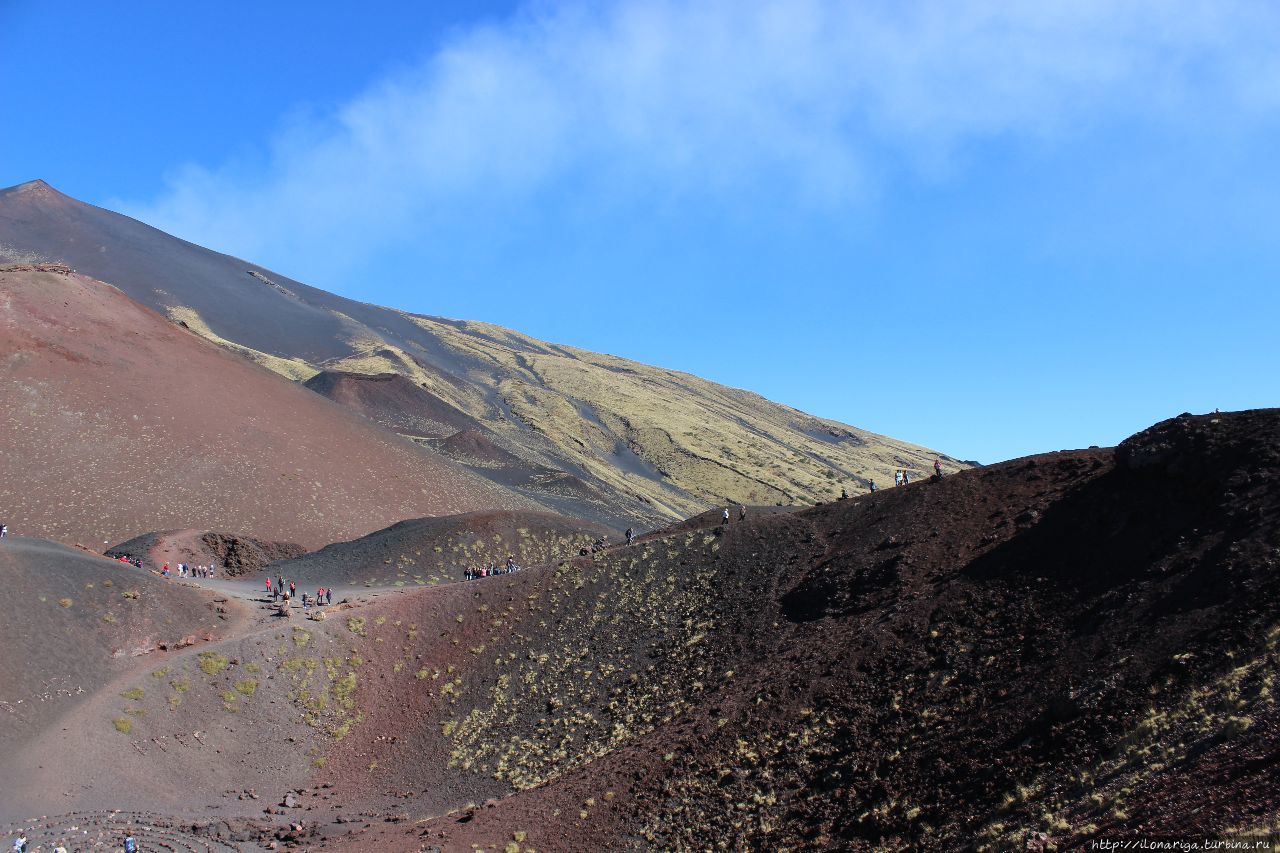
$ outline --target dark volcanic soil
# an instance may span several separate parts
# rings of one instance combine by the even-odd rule
[[[330,612],[324,622],[261,622],[227,649],[228,669],[205,676],[190,653],[171,664],[192,677],[191,698],[221,753],[204,756],[217,779],[252,778],[274,800],[297,787],[299,808],[260,817],[277,822],[305,817],[304,846],[338,850],[806,850],[1073,847],[1098,837],[1218,836],[1274,827],[1280,800],[1275,784],[1280,728],[1274,695],[1280,662],[1280,410],[1174,418],[1110,450],[1088,450],[1027,458],[792,513],[754,511],[722,528],[715,514],[604,552],[480,581],[392,592]],[[205,764],[155,750],[125,763],[126,777],[180,779],[184,768],[201,796]],[[146,695],[133,737],[151,745],[170,725],[162,696]],[[247,814],[235,797],[215,799],[221,814]],[[109,732],[109,702],[84,725]],[[76,800],[76,808],[113,802],[98,789]],[[232,695],[252,664],[257,693]],[[289,749],[268,756],[246,730]]]
[[[790,849],[1013,847],[1041,832],[1065,845],[1096,834],[1215,834],[1269,825],[1280,803],[1274,780],[1280,733],[1272,692],[1277,668],[1280,412],[1175,419],[1135,437],[1118,449],[1039,456],[805,511],[679,534],[546,574],[516,576],[418,611],[423,623],[448,625],[440,638],[412,649],[427,665],[429,686],[387,703],[349,748],[386,769],[387,788],[414,792],[402,807],[410,814],[441,810],[440,790],[486,805],[429,821],[392,846],[501,847],[518,831],[537,849],[688,849],[715,846]],[[415,720],[393,745],[376,740],[403,703]]]

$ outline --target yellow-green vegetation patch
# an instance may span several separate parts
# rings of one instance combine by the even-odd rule
[[[333,695],[336,700],[346,708],[352,707],[353,701],[353,695],[356,689],[358,680],[355,672],[349,672],[345,675],[333,683],[331,690]]]
[[[230,690],[225,690],[220,693],[220,696],[224,702],[231,703],[235,702],[237,698],[236,694]]]
[[[325,756],[321,756],[314,759],[312,763],[316,768],[323,768],[327,763],[327,759]]]
[[[182,697],[179,695],[174,695],[169,697],[168,698],[168,702],[171,707],[175,709],[181,705],[183,701]]]
[[[250,678],[241,680],[236,682],[235,687],[236,692],[247,697],[253,695],[256,691],[258,687],[258,681]]]
[[[170,680],[169,684],[177,693],[184,693],[188,691],[190,684],[188,680],[181,678]]]
[[[126,734],[130,733],[132,729],[132,722],[128,719],[124,717],[113,719],[112,723],[113,727],[119,732]]]
[[[216,652],[210,651],[205,651],[198,654],[200,669],[207,675],[214,676],[227,668],[229,664],[228,658]]]
[[[354,633],[363,636],[364,632],[365,619],[362,617],[350,617],[347,621],[348,630]]]
[[[300,648],[305,647],[311,639],[311,633],[302,628],[298,627],[293,627],[293,643]]]
[[[255,662],[251,662],[246,665],[246,670],[251,673],[256,674],[260,672],[260,666]]]
[[[133,687],[119,694],[124,698],[132,700],[139,700],[143,698],[145,694],[144,689],[140,687]]]
[[[170,673],[170,667],[165,667],[151,672],[151,676],[154,678],[159,679],[164,677]]]
[[[115,615],[111,613],[107,613],[101,617],[103,622],[110,624],[113,624],[117,622],[117,619]]]

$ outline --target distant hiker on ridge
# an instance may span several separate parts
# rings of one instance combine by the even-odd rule
[[[634,537],[634,532],[632,528],[628,527],[625,532],[625,536],[627,545],[631,545],[633,541]]]
[[[739,512],[739,521],[741,522],[746,520],[747,514],[747,510],[745,505],[741,505]]]
[[[8,529],[7,525],[0,524],[0,538],[5,538],[8,534]]]
[[[728,525],[730,520],[729,510],[727,507],[723,510],[722,519],[723,524]]]
[[[942,472],[940,463],[940,459],[935,458],[934,466],[935,474],[937,478],[942,478]]]
[[[903,485],[903,474],[904,472],[899,469],[894,471],[894,477],[895,487]]]
[[[875,493],[877,489],[874,479],[869,480],[869,487],[870,493]]]

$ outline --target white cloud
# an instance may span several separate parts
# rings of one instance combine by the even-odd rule
[[[1276,110],[1280,59],[1268,35],[1280,32],[1280,8],[1268,2],[1175,2],[1171,0],[995,0],[863,3],[804,0],[683,3],[624,0],[604,8],[595,4],[533,6],[504,24],[461,33],[420,67],[378,83],[328,118],[289,127],[266,143],[266,165],[188,165],[169,177],[169,192],[150,202],[125,206],[131,214],[189,239],[251,258],[310,256],[341,267],[420,232],[424,222],[455,205],[513,204],[569,180],[605,194],[642,197],[649,193],[731,202],[742,192],[774,191],[779,203],[824,209],[859,202],[901,170],[927,173],[943,167],[958,144],[1000,137],[1055,139],[1117,116],[1192,125],[1207,108],[1243,123]]]

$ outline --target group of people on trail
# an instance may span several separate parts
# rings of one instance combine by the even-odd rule
[[[273,602],[279,602],[286,606],[293,600],[297,598],[296,582],[290,581],[286,582],[284,577],[277,575],[274,585],[272,579],[269,575],[265,579],[266,594],[272,597]],[[314,595],[310,595],[305,592],[302,593],[302,606],[306,609],[312,606],[332,605],[332,588],[318,587]]]
[[[514,555],[509,555],[505,564],[501,566],[495,564],[490,566],[468,567],[464,572],[464,579],[468,581],[494,576],[513,573],[521,570],[521,567],[515,564]]]
[[[178,578],[195,578],[210,579],[216,577],[216,565],[201,565],[192,567],[184,563],[178,563],[176,566]],[[164,577],[169,578],[173,576],[171,567],[168,563],[164,563],[160,573]],[[123,556],[119,560],[123,562],[130,562]],[[138,560],[135,565],[142,567],[142,561]]]
[[[747,516],[747,510],[745,505],[740,505],[738,512],[738,521],[741,522],[745,521]],[[730,509],[726,506],[722,513],[722,523],[726,525],[730,523]]]

